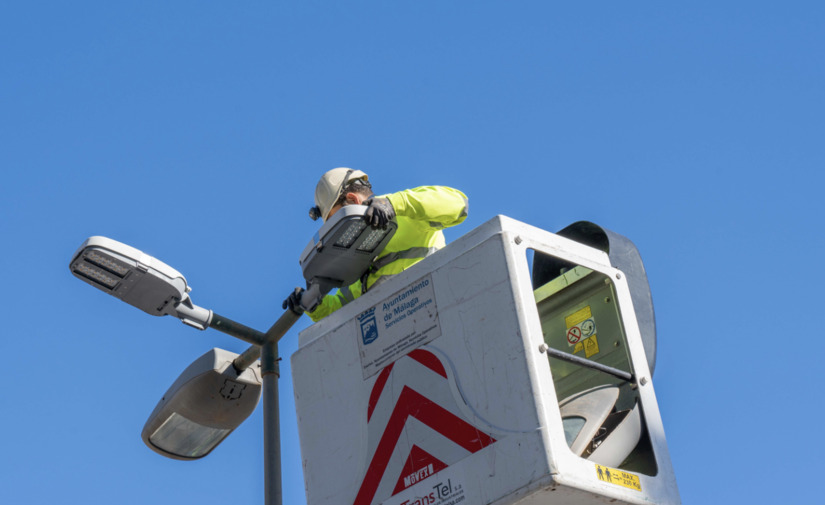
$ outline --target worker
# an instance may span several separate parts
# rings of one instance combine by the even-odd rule
[[[334,294],[324,296],[320,303],[307,313],[312,320],[317,322],[389,278],[403,271],[445,245],[442,229],[462,223],[467,216],[468,204],[467,197],[459,190],[442,186],[425,186],[375,197],[367,173],[347,168],[335,168],[325,173],[317,184],[315,194],[315,205],[310,211],[310,218],[327,220],[345,205],[364,205],[368,207],[364,217],[373,228],[386,228],[388,221],[395,220],[398,225],[397,231],[362,278],[351,285],[343,287]],[[289,308],[300,315],[303,311],[300,303],[304,288],[296,288],[283,303],[283,309]]]

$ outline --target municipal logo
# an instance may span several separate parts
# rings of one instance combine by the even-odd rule
[[[360,326],[363,344],[367,345],[375,341],[378,337],[378,327],[375,315],[375,307],[370,309],[357,316]]]

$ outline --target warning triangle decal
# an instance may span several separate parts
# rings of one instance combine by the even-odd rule
[[[454,380],[442,361],[434,352],[420,348],[385,368],[377,377],[371,392],[366,410],[368,441],[366,471],[352,505],[375,505],[442,470],[466,457],[496,442],[491,434],[469,422],[464,416],[458,402],[449,385]]]

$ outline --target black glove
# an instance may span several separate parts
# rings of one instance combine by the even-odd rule
[[[283,301],[282,307],[285,311],[288,308],[295,313],[299,315],[303,314],[304,310],[300,304],[301,298],[305,290],[297,286],[294,291]]]
[[[390,201],[385,198],[372,198],[363,203],[369,206],[365,214],[368,223],[374,228],[386,229],[388,223],[396,217],[395,211]]]

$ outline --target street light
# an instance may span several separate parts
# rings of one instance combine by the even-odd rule
[[[191,290],[182,274],[164,263],[130,246],[105,237],[93,236],[86,240],[75,253],[70,264],[70,269],[75,276],[93,286],[113,296],[154,316],[172,315],[179,318],[186,324],[202,330],[209,326],[212,316],[212,312],[192,304],[188,294]]]
[[[253,412],[260,398],[262,385],[259,363],[239,372],[232,364],[239,355],[225,350],[214,348],[196,360],[184,371],[167,391],[157,405],[143,428],[142,437],[147,446],[164,456],[176,459],[189,460],[202,458],[208,454]]]
[[[302,252],[299,262],[308,287],[300,302],[305,310],[312,310],[321,297],[332,289],[350,285],[360,279],[387,244],[397,230],[398,224],[394,221],[388,222],[386,228],[371,228],[363,217],[368,207],[360,205],[349,205],[342,208],[324,224]]]
[[[191,290],[182,274],[164,263],[132,247],[105,237],[95,236],[86,240],[71,258],[70,271],[79,279],[154,316],[173,315],[189,326],[202,330],[213,328],[254,345],[239,355],[215,348],[199,358],[184,371],[161,399],[144,427],[142,437],[149,447],[162,455],[177,459],[198,459],[208,454],[251,414],[262,394],[264,401],[264,448],[265,504],[281,505],[281,484],[278,394],[278,341],[301,316],[287,309],[265,334],[193,304],[189,296]],[[397,223],[391,222],[383,229],[371,228],[364,217],[367,206],[351,205],[343,208],[325,223],[304,250],[299,262],[308,287],[300,303],[305,310],[313,309],[330,289],[348,285],[360,279],[387,244],[397,229]]]

